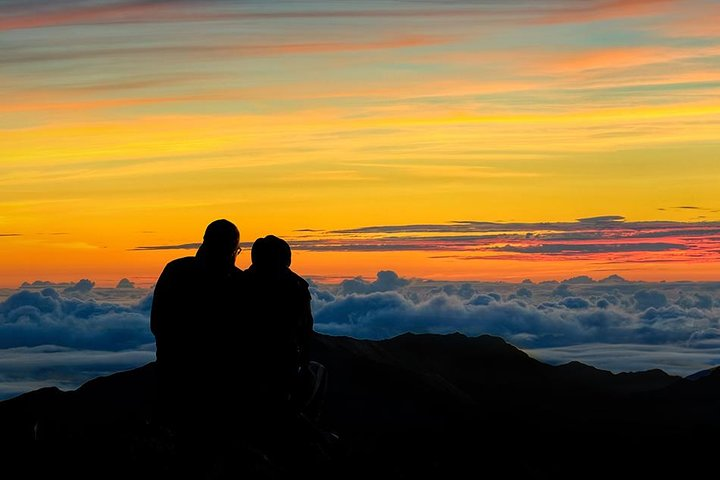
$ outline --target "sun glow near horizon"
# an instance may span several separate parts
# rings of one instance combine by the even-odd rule
[[[10,287],[32,280],[73,281],[87,277],[109,286],[125,276],[150,284],[167,260],[193,251],[177,247],[198,242],[208,222],[226,217],[239,225],[244,243],[271,232],[287,238],[295,248],[294,266],[303,275],[330,278],[367,277],[387,268],[411,277],[466,280],[559,280],[581,273],[597,278],[616,273],[637,280],[716,280],[720,254],[720,200],[717,194],[720,146],[720,32],[707,20],[720,11],[716,2],[703,0],[595,1],[569,6],[567,2],[459,3],[441,7],[422,2],[373,1],[358,3],[312,2],[137,2],[98,0],[60,2],[16,2],[0,7],[3,42],[1,83],[7,98],[0,107],[0,285]]]

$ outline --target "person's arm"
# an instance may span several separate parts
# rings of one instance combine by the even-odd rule
[[[174,329],[173,323],[177,317],[182,311],[183,307],[180,303],[183,299],[183,295],[181,292],[181,285],[178,273],[180,265],[174,262],[170,262],[165,267],[161,273],[157,281],[154,289],[150,315],[150,328],[156,340],[156,347],[159,340],[167,338],[168,334],[168,329]]]
[[[150,327],[151,331],[156,338],[161,335],[168,316],[167,312],[169,305],[165,300],[168,295],[168,291],[171,289],[170,282],[169,266],[165,266],[157,281],[154,289],[150,315]]]
[[[302,296],[302,307],[300,313],[299,337],[298,341],[300,365],[304,367],[307,365],[310,360],[309,348],[312,337],[315,332],[313,329],[315,321],[313,317],[312,311],[310,291],[306,282],[303,279]]]

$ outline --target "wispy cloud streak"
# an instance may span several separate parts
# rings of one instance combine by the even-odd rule
[[[200,243],[188,243],[184,244],[157,245],[143,246],[138,246],[130,250],[143,251],[168,250],[193,250],[197,249],[200,245]]]
[[[333,8],[325,2],[306,2],[302,4],[287,2],[274,2],[273,9],[263,8],[262,3],[243,3],[159,0],[121,1],[76,1],[62,2],[62,9],[51,2],[12,2],[4,7],[5,18],[0,21],[0,30],[22,29],[70,25],[90,25],[119,23],[172,22],[197,22],[239,20],[272,20],[354,18],[427,18],[476,16],[480,19],[526,21],[530,23],[551,24],[565,24],[639,17],[666,12],[679,2],[675,0],[592,0],[572,3],[556,0],[542,3],[522,1],[505,4],[498,2],[456,2],[450,7],[439,8],[432,4],[400,2],[368,2],[356,8]]]
[[[298,250],[321,251],[447,251],[472,253],[475,258],[501,258],[514,259],[526,256],[571,257],[643,253],[656,255],[658,261],[664,259],[663,254],[674,255],[681,253],[688,259],[720,259],[717,249],[720,245],[720,222],[626,221],[622,216],[608,215],[578,219],[572,222],[507,222],[457,221],[444,224],[418,224],[369,226],[342,230],[320,231],[308,229],[292,241],[293,247]],[[499,251],[510,255],[497,257]]]

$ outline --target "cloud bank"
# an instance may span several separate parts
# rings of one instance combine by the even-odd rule
[[[25,286],[0,303],[0,399],[45,386],[72,389],[95,377],[139,366],[154,360],[154,338],[149,329],[149,309],[152,301],[149,296],[138,301],[118,303],[98,301],[91,296],[95,282],[85,279],[59,291],[49,286],[37,291]],[[125,289],[134,294],[136,289]],[[97,294],[102,298],[103,292]]]
[[[490,283],[434,284],[430,282],[411,281],[384,271],[383,277],[395,278],[394,287],[378,288],[381,277],[373,281],[353,280],[349,290],[347,280],[330,291],[314,286],[312,290],[316,329],[324,333],[370,339],[388,338],[408,331],[420,333],[446,333],[459,332],[469,335],[489,334],[498,336],[549,363],[577,360],[618,372],[660,368],[672,374],[686,375],[720,363],[720,283],[660,283],[628,282],[617,276],[597,281],[585,276],[554,282],[512,284]],[[629,349],[627,355],[617,355],[625,348]]]
[[[574,360],[616,372],[659,368],[671,374],[686,375],[720,364],[720,282],[632,282],[613,274],[599,281],[583,275],[558,281],[509,283],[499,282],[442,282],[405,278],[392,270],[381,270],[374,279],[351,278],[334,285],[310,281],[316,332],[332,335],[344,335],[365,339],[385,339],[407,332],[444,334],[458,332],[471,336],[486,334],[499,336],[543,362],[558,364]],[[139,366],[154,359],[154,339],[148,326],[153,291],[129,286],[130,282],[120,282],[122,288],[99,288],[89,279],[68,285],[47,286],[48,282],[26,283],[0,303],[0,399],[44,386],[72,389],[94,377]]]
[[[25,347],[33,347],[43,345],[55,345],[79,349],[94,349],[110,351],[117,351],[136,348],[155,340],[148,328],[149,302],[141,302],[134,306],[128,306],[63,296],[54,288],[46,288],[39,292],[22,290],[12,295],[0,304],[0,348]],[[81,281],[76,285],[83,285],[80,290],[69,287],[64,292],[86,291],[88,284]]]

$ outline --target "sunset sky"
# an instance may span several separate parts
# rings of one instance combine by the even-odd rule
[[[14,288],[26,281],[74,282],[87,277],[101,286],[115,286],[121,278],[150,287],[168,259],[193,253],[207,223],[219,217],[235,221],[247,248],[256,237],[272,233],[286,238],[294,248],[294,268],[303,275],[327,281],[358,276],[370,278],[385,268],[406,277],[445,280],[549,280],[584,275],[599,279],[616,273],[633,280],[720,280],[720,1],[704,0],[248,1],[2,0],[0,10],[0,287]],[[249,252],[242,252],[237,265],[247,267]]]

